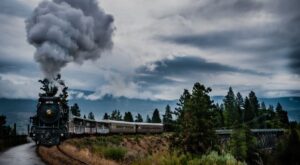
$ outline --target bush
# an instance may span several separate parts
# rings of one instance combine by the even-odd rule
[[[106,147],[108,148],[104,148],[103,150],[101,149],[105,158],[114,160],[118,161],[123,160],[126,153],[126,150],[124,148],[114,147]]]
[[[207,155],[203,155],[200,160],[200,161],[197,159],[195,159],[189,162],[189,164],[193,164],[210,165],[212,164],[217,165],[241,165],[246,163],[240,162],[237,160],[230,154],[219,155],[217,152],[213,151]]]

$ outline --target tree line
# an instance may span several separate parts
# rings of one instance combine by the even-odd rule
[[[104,114],[103,119],[106,120],[115,120],[119,121],[136,122],[158,123],[162,123],[162,122],[166,125],[170,126],[171,128],[171,122],[174,122],[172,117],[172,113],[171,108],[168,104],[166,107],[165,113],[166,114],[162,115],[162,119],[159,111],[156,107],[153,112],[151,117],[151,119],[149,115],[146,116],[146,120],[145,121],[140,113],[137,113],[137,115],[133,117],[133,114],[129,111],[124,113],[124,115],[121,114],[120,110],[113,110],[109,115],[106,111]],[[75,116],[81,117],[81,112],[79,107],[77,103],[75,103],[70,109],[72,114]],[[87,115],[83,115],[83,118],[86,118],[92,120],[95,120],[95,117],[93,112],[90,112],[87,117],[85,116]]]
[[[231,153],[235,158],[248,164],[284,164],[288,162],[288,164],[300,164],[300,156],[299,147],[300,149],[299,126],[295,123],[289,122],[288,115],[280,103],[277,103],[276,108],[271,105],[267,108],[264,102],[260,103],[254,91],[251,91],[246,97],[242,97],[241,93],[235,94],[231,86],[224,98],[222,104],[214,103],[209,94],[213,90],[197,82],[194,85],[191,92],[185,89],[180,97],[174,112],[176,119],[173,126],[174,130],[174,136],[172,136],[172,146],[182,152],[191,154],[200,155],[213,151],[217,151],[220,153]],[[274,150],[270,152],[264,152],[258,149],[258,142],[256,138],[249,130],[255,128],[284,128],[288,131],[278,141]],[[234,130],[228,142],[225,145],[220,143],[220,139],[216,134],[215,130],[225,128]]]

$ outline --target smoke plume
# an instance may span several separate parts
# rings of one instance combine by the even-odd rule
[[[36,7],[31,17],[26,20],[27,39],[29,43],[36,47],[35,59],[40,65],[47,78],[52,78],[61,71],[60,70],[70,62],[75,62],[81,64],[86,60],[93,60],[97,59],[101,56],[102,52],[112,47],[112,37],[114,29],[113,24],[114,20],[112,16],[107,14],[100,8],[99,8],[96,0],[55,0],[51,1],[43,1]]]

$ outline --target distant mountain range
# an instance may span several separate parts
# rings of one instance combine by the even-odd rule
[[[138,113],[142,114],[145,120],[146,115],[151,115],[154,109],[157,108],[160,110],[161,114],[164,113],[165,105],[169,104],[173,110],[176,106],[177,100],[151,100],[135,99],[131,99],[124,97],[115,98],[110,96],[104,96],[101,100],[97,100],[73,99],[69,101],[69,105],[73,105],[74,103],[78,103],[80,107],[82,115],[91,112],[95,114],[96,119],[102,119],[104,112],[111,113],[112,110],[117,109],[121,111],[124,114],[125,111],[131,111],[135,115]],[[37,100],[25,99],[5,99],[1,98],[0,101],[0,114],[6,115],[8,124],[17,123],[18,128],[19,132],[27,132],[27,125],[29,122],[29,117],[35,114]],[[260,98],[259,101],[265,101],[266,106],[271,105],[275,107],[278,102],[280,102],[286,111],[287,109],[290,120],[300,121],[300,97],[281,97],[277,98]],[[217,103],[222,103],[224,96],[216,96],[211,98]]]

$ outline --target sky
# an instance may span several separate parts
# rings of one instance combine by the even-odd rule
[[[233,88],[235,92],[240,91],[245,97],[252,89],[260,97],[271,97],[300,96],[300,9],[299,11],[300,1],[296,0],[225,0],[151,0],[98,0],[98,6],[113,17],[114,30],[112,39],[113,45],[111,49],[103,52],[98,60],[88,60],[80,64],[76,63],[69,63],[61,71],[62,76],[70,90],[72,97],[94,100],[100,99],[106,95],[121,97],[157,100],[167,100],[178,99],[185,88],[190,90],[196,81],[212,88],[211,96],[226,95],[229,87]],[[42,0],[0,0],[0,98],[37,98],[40,85],[37,80],[45,78],[40,65],[34,60],[35,47],[29,44],[26,37],[25,20],[30,17],[35,8]],[[89,91],[88,94],[81,91]]]

